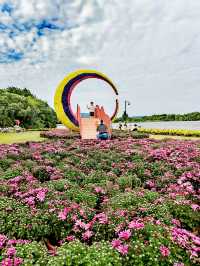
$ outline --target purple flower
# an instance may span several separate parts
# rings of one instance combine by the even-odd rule
[[[7,239],[8,238],[4,235],[1,235],[0,233],[0,249],[3,248],[4,245]]]
[[[169,250],[166,246],[162,245],[161,247],[160,245],[160,251],[162,255],[162,256],[167,257],[170,255],[170,251]]]
[[[129,254],[128,253],[128,247],[129,249],[128,245],[120,245],[117,247],[115,248],[123,255]]]
[[[58,214],[58,218],[63,221],[66,220],[66,216],[67,217],[65,212],[63,211],[62,211]]]
[[[72,235],[70,235],[66,237],[66,240],[70,242],[75,240],[75,237]]]
[[[23,263],[23,259],[18,257],[15,257],[14,260],[14,266],[18,266],[22,264]]]
[[[13,260],[10,258],[6,258],[2,260],[1,265],[2,266],[13,266]]]
[[[8,257],[13,257],[16,253],[16,249],[13,247],[9,247],[11,248],[8,248],[6,253]]]
[[[130,230],[131,229],[134,229],[139,230],[144,228],[144,223],[140,222],[136,220],[137,221],[131,221],[128,226]]]
[[[192,204],[191,207],[194,211],[196,211],[200,209],[199,205],[195,204]]]
[[[37,198],[40,202],[44,202],[46,193],[45,191],[39,191],[36,197],[37,197]]]
[[[121,240],[117,239],[114,239],[111,243],[113,248],[115,248],[121,245],[122,241],[121,243]]]
[[[195,251],[191,251],[190,254],[191,252],[190,259],[191,259],[195,257],[198,257],[198,253]]]
[[[64,210],[59,212],[58,217],[59,219],[64,221],[65,219],[66,221],[67,215],[70,211],[72,209],[68,208],[64,208]]]
[[[180,227],[181,225],[180,221],[176,219],[172,219],[172,223],[177,226]]]
[[[87,240],[91,238],[93,234],[93,232],[89,230],[86,231],[86,232],[82,234],[82,236],[83,240]]]
[[[120,232],[119,232],[118,236],[120,236],[118,237],[124,240],[128,240],[131,236],[131,231],[129,230],[125,230]]]
[[[99,193],[104,194],[104,190],[100,187],[95,187],[94,189],[96,193]]]
[[[75,224],[76,227],[81,227],[79,228],[86,229],[87,228],[86,224],[80,220],[77,220]]]
[[[29,197],[24,199],[25,204],[26,203],[31,207],[35,206],[35,198],[32,196]]]
[[[2,260],[1,264],[2,262],[1,266],[19,266],[23,263],[23,259],[21,258],[16,257],[13,259],[9,258],[5,258],[4,260]]]
[[[96,215],[95,215],[94,219],[98,219],[100,224],[107,224],[108,222],[108,218],[106,214],[104,213],[100,213]]]

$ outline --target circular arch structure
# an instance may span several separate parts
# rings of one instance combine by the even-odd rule
[[[73,72],[66,76],[57,88],[54,99],[54,104],[55,110],[60,121],[67,127],[73,130],[78,131],[79,129],[79,124],[75,114],[73,113],[71,105],[71,100],[70,102],[72,92],[77,85],[82,81],[86,79],[93,78],[99,79],[104,81],[111,86],[111,87],[116,95],[118,97],[118,93],[117,89],[110,79],[103,74],[97,71],[91,70],[79,70],[74,72]],[[111,121],[112,119],[113,121],[117,114],[119,107],[119,103],[117,97],[116,100],[116,104],[114,112],[112,116],[111,117]]]

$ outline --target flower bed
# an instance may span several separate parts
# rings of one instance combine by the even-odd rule
[[[65,139],[49,140],[38,143],[29,143],[18,145],[0,145],[0,261],[1,265],[105,265],[171,265],[176,266],[195,265],[199,263],[200,242],[199,233],[200,208],[199,204],[200,156],[200,141],[187,141],[169,140],[161,141],[149,139],[120,138],[109,141],[82,141],[78,139]]]
[[[45,138],[56,139],[60,139],[58,138],[65,139],[70,139],[79,138],[79,133],[68,131],[70,130],[64,129],[52,129],[54,130],[45,131],[40,133],[40,136]]]
[[[138,139],[149,138],[149,134],[147,133],[139,132],[135,131],[123,130],[119,130],[115,129],[113,130],[112,131],[112,139],[120,139],[127,138],[132,137],[130,138]]]
[[[80,134],[77,132],[70,131],[66,129],[54,129],[49,131],[41,132],[40,135],[41,137],[53,139],[75,139],[80,138]],[[112,133],[112,139],[121,139],[130,137],[136,139],[148,138],[150,134],[138,132],[125,131],[117,130],[113,130]]]
[[[200,130],[191,130],[175,129],[161,129],[151,128],[153,129],[147,128],[140,128],[139,127],[138,132],[145,133],[153,134],[166,135],[172,135],[183,136],[196,137],[200,137]]]

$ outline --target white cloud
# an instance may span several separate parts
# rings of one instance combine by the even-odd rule
[[[121,101],[127,98],[132,102],[130,109],[131,114],[141,114],[159,112],[183,112],[199,110],[200,91],[198,87],[200,80],[199,74],[200,64],[200,0],[175,0],[171,1],[167,0],[158,1],[144,0],[121,1],[117,0],[49,0],[45,1],[35,0],[26,1],[22,0],[13,1],[14,10],[11,17],[5,14],[0,18],[0,22],[10,24],[14,21],[20,23],[31,21],[51,20],[56,17],[55,24],[62,28],[62,30],[44,30],[44,36],[38,37],[36,27],[32,28],[29,32],[21,33],[10,39],[6,29],[0,36],[0,50],[4,51],[9,47],[25,53],[24,59],[16,63],[0,65],[0,86],[16,85],[30,88],[41,97],[47,100],[52,104],[54,92],[57,85],[66,74],[78,68],[95,68],[109,75],[119,88]],[[88,101],[86,95],[82,95],[83,106]],[[99,84],[95,84],[97,91],[101,89]],[[31,62],[38,63],[32,66]]]
[[[91,56],[92,57],[88,56],[82,56],[78,58],[77,59],[77,63],[85,65],[89,65],[93,64],[98,60],[97,57]]]

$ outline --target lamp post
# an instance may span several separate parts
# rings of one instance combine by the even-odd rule
[[[125,100],[125,107],[123,115],[123,120],[126,121],[128,117],[127,110],[127,106],[129,106],[131,104],[130,101]]]

